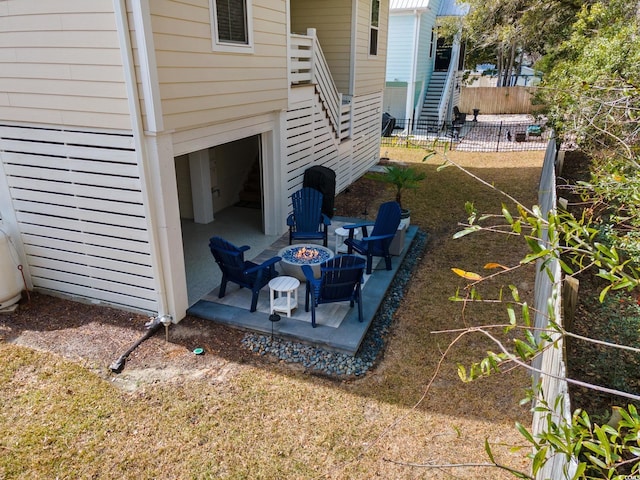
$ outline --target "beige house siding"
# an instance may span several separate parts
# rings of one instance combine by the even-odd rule
[[[351,93],[350,79],[351,39],[351,30],[352,8],[350,3],[339,0],[291,0],[291,33],[306,34],[308,28],[316,28],[317,36],[337,87],[341,93]]]
[[[5,0],[0,2],[0,120],[10,120],[16,122],[37,123],[127,130],[131,128],[124,77],[112,0],[94,0],[90,1],[70,0],[44,1]]]
[[[287,80],[287,41],[285,1],[253,0],[253,30],[254,48],[252,53],[241,54],[213,51],[209,7],[209,0],[197,0],[186,2],[165,0],[149,2],[161,105],[165,130],[181,130],[286,109],[288,89]]]
[[[369,36],[371,9],[371,0],[358,0],[357,18],[358,17],[356,36],[357,40],[355,95],[365,95],[371,93],[383,91],[385,82],[387,37],[389,6],[389,0],[380,0],[379,38],[378,36],[378,55],[374,56],[369,56]]]

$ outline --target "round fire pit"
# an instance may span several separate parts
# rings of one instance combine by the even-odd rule
[[[278,252],[278,256],[282,258],[280,265],[283,274],[294,277],[302,281],[306,280],[302,269],[302,265],[308,265],[312,267],[315,277],[320,277],[320,264],[334,257],[333,251],[328,248],[319,245],[311,244],[297,244],[285,247]]]

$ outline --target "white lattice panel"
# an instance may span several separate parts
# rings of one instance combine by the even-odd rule
[[[126,134],[5,126],[0,126],[0,152],[4,173],[9,189],[12,212],[16,219],[34,288],[100,301],[121,307],[152,312],[157,311],[157,296],[150,252],[149,233],[133,137]]]

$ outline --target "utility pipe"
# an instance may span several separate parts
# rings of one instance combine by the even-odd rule
[[[141,181],[145,208],[147,215],[150,238],[150,248],[153,267],[155,274],[158,302],[158,318],[164,323],[167,318],[173,318],[168,310],[168,302],[166,296],[166,283],[164,274],[163,261],[159,248],[159,241],[157,229],[157,212],[149,194],[150,189],[149,180],[150,176],[146,145],[144,141],[144,131],[137,87],[137,82],[133,58],[125,0],[113,0],[116,23],[125,76],[125,81],[134,138],[140,171]]]
[[[156,333],[164,323],[160,319],[156,317],[147,325],[148,331],[139,339],[124,353],[109,366],[110,370],[114,373],[121,373],[125,366],[126,362],[130,354],[141,344]]]

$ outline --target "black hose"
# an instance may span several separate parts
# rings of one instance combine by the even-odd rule
[[[151,337],[159,330],[162,324],[159,318],[155,318],[148,328],[147,332],[138,340],[124,353],[115,361],[110,365],[110,368],[113,373],[121,373],[125,366],[126,361],[128,357],[138,346]]]

